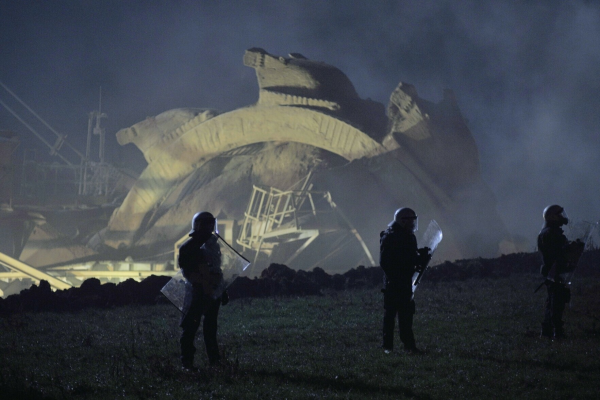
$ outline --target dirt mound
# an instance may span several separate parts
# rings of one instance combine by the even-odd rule
[[[75,311],[92,307],[106,308],[131,304],[155,304],[164,300],[160,290],[171,278],[166,276],[156,276],[152,275],[141,282],[130,279],[118,284],[110,283],[101,284],[98,279],[92,278],[83,282],[81,286],[53,292],[48,282],[43,280],[38,285],[33,285],[28,289],[23,290],[17,295],[12,295],[4,299],[0,299],[0,315],[4,316],[16,312],[31,312],[50,311],[54,312]]]
[[[106,308],[130,304],[149,305],[169,302],[159,291],[170,279],[170,277],[153,275],[140,282],[130,279],[119,284],[109,283],[101,284],[97,278],[88,279],[78,288],[53,292],[47,282],[42,280],[39,286],[35,285],[5,299],[0,299],[0,317],[19,312],[33,312],[50,311],[55,312],[76,311],[92,307]],[[317,267],[310,271],[294,270],[282,264],[272,264],[257,278],[240,277],[231,284],[228,290],[231,299],[247,297],[292,296],[319,295],[328,290],[334,291],[363,288],[374,288],[382,285],[384,271],[379,267],[367,267],[361,266],[352,269],[343,274],[328,275],[323,269]],[[423,282],[433,282],[480,278],[495,279],[509,276],[512,274],[539,273],[540,259],[538,253],[516,253],[492,259],[481,258],[442,263],[427,270]],[[600,277],[600,250],[585,252],[576,273],[578,276]]]

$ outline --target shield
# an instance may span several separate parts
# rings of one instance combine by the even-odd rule
[[[213,269],[219,269],[218,273],[222,275],[222,280],[218,283],[214,289],[213,296],[218,297],[237,277],[242,275],[247,269],[250,263],[217,234],[215,234],[216,240],[211,242],[210,246],[203,246],[211,263]],[[181,270],[160,290],[182,313],[185,307],[186,295],[186,287],[192,285],[184,277]]]
[[[594,223],[577,219],[576,221],[571,221],[565,228],[565,235],[569,241],[568,261],[569,265],[569,272],[560,275],[564,283],[571,284],[573,274],[579,263],[583,252],[590,249],[592,243],[591,239],[595,231],[598,227],[598,222]]]
[[[425,247],[429,248],[429,255],[432,256],[443,237],[442,231],[441,229],[435,220],[431,220],[425,232],[421,241],[421,247]],[[424,272],[428,265],[427,263],[420,271],[414,273],[412,281],[413,281],[412,287],[413,295],[415,291],[417,286],[420,282],[422,276]]]

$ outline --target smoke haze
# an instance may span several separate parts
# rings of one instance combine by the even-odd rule
[[[599,182],[600,160],[600,4],[588,1],[418,1],[376,1],[355,3],[344,1],[271,1],[247,2],[169,1],[54,1],[50,2],[6,0],[0,3],[0,79],[79,149],[84,149],[87,130],[87,114],[98,107],[98,92],[102,86],[102,110],[109,115],[106,121],[109,161],[143,167],[143,156],[131,145],[120,149],[113,134],[148,117],[177,107],[207,107],[227,111],[256,102],[258,91],[254,70],[241,64],[245,49],[258,46],[277,56],[294,52],[336,66],[349,76],[360,96],[387,104],[390,94],[401,80],[415,85],[421,98],[440,102],[443,89],[452,88],[479,148],[483,177],[495,193],[499,211],[509,230],[533,240],[540,226],[542,209],[553,202],[563,205],[572,218],[600,220]],[[13,116],[0,106],[0,128],[19,132],[24,147],[42,146]],[[0,99],[10,98],[1,90]]]

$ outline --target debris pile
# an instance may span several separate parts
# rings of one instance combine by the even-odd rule
[[[101,284],[97,278],[87,279],[80,287],[53,292],[47,282],[42,280],[39,286],[35,285],[5,299],[0,299],[0,317],[20,312],[37,312],[50,311],[55,312],[76,311],[91,307],[106,308],[132,304],[139,305],[149,305],[169,302],[159,290],[172,278],[165,276],[157,276],[153,275],[140,282],[130,279],[119,284],[109,283]],[[272,264],[256,278],[238,277],[228,288],[230,298],[321,295],[330,291],[376,288],[382,287],[383,271],[380,267],[369,267],[361,266],[351,269],[345,273],[330,275],[318,267],[310,271],[294,270],[282,264]],[[472,279],[496,279],[508,277],[512,274],[539,274],[540,260],[538,253],[516,253],[491,259],[480,258],[447,262],[431,267],[426,271],[423,283],[427,284],[448,281]],[[600,249],[585,252],[576,271],[576,276],[600,277]]]
[[[64,290],[52,291],[49,282],[42,280],[39,285],[33,285],[28,289],[23,290],[17,295],[12,295],[0,300],[0,317],[17,312],[41,312],[45,311],[60,312],[66,311],[71,312],[93,307],[106,308],[131,304],[144,305],[155,304],[163,300],[160,290],[171,278],[167,276],[157,276],[153,275],[140,282],[130,279],[118,284],[110,283],[101,284],[99,279],[91,278],[84,281],[80,287],[74,287]]]

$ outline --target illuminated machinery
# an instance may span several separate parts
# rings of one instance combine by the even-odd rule
[[[258,264],[290,262],[303,269],[323,262],[309,257],[335,251],[336,245],[327,250],[324,242],[335,243],[334,235],[357,230],[372,255],[379,251],[379,233],[389,222],[394,210],[402,205],[414,205],[424,220],[434,219],[444,226],[444,244],[436,254],[443,260],[477,256],[493,256],[515,250],[510,237],[495,209],[494,196],[481,177],[478,150],[452,92],[446,89],[442,102],[434,103],[421,99],[413,86],[402,82],[391,94],[388,106],[360,97],[348,77],[335,67],[292,53],[287,57],[274,56],[262,49],[252,48],[244,54],[243,63],[255,70],[259,86],[258,100],[255,104],[222,113],[212,109],[174,109],[147,119],[117,133],[119,145],[134,144],[143,153],[148,165],[111,217],[106,226],[90,239],[88,246],[95,249],[109,248],[118,251],[162,251],[184,235],[192,215],[200,210],[209,210],[221,220],[235,221],[234,228],[243,227],[237,242]],[[328,191],[348,218],[342,218],[338,209],[336,234],[323,224],[318,229],[302,218],[312,213],[311,199],[323,198]],[[314,171],[313,182],[321,197],[304,192],[299,188],[285,190],[310,172]],[[336,257],[338,264],[350,269],[358,264]],[[300,204],[310,211],[304,216]],[[362,244],[354,246],[364,253]],[[336,253],[343,257],[347,249]],[[316,206],[312,217],[321,210]]]
[[[20,292],[20,290],[28,288],[32,283],[39,284],[39,280],[47,280],[53,289],[67,289],[73,286],[78,287],[85,279],[96,278],[103,282],[121,282],[129,279],[142,280],[151,275],[162,275],[173,276],[175,272],[170,262],[152,262],[134,261],[130,258],[123,261],[93,261],[74,263],[62,266],[48,268],[44,270],[32,267],[3,253],[0,253],[0,269],[4,268],[4,271],[0,272],[0,293],[2,297]]]
[[[494,195],[481,177],[478,149],[452,91],[445,89],[442,101],[435,103],[420,98],[414,86],[401,82],[391,93],[388,106],[360,97],[349,78],[336,67],[292,53],[287,57],[273,56],[261,48],[251,48],[244,54],[243,63],[255,70],[259,88],[258,101],[254,104],[222,113],[210,108],[169,110],[120,131],[116,135],[120,145],[132,143],[142,152],[148,164],[120,203],[102,225],[78,243],[98,259],[130,255],[160,261],[163,254],[173,255],[173,244],[188,232],[190,217],[200,210],[208,210],[231,226],[224,233],[225,239],[242,248],[259,269],[271,262],[290,263],[293,268],[309,269],[317,265],[329,272],[356,267],[361,262],[374,264],[367,254],[379,252],[379,232],[387,226],[395,209],[403,205],[414,205],[423,220],[436,219],[444,229],[444,243],[436,253],[440,260],[497,255],[515,250],[512,240],[496,210]],[[30,240],[27,257],[18,257],[38,268],[58,268],[58,262],[48,266],[47,256],[56,257],[58,249],[47,247],[43,253],[35,241]],[[84,256],[73,253],[60,261],[63,268]],[[313,171],[314,188],[301,179]]]
[[[343,272],[361,262],[367,265],[375,265],[375,261],[360,235],[333,201],[328,191],[313,191],[310,174],[285,191],[272,187],[265,188],[254,185],[250,197],[243,219],[240,223],[236,242],[245,256],[252,262],[250,270],[246,272],[246,276],[257,276],[270,262],[279,263],[299,269],[308,270],[318,266],[323,267],[330,273]],[[233,244],[233,233],[236,223],[232,220],[218,220],[220,234],[228,243]],[[174,244],[174,264],[176,266],[179,248],[190,236],[186,234]],[[340,263],[340,255],[344,251],[348,264]]]
[[[237,241],[242,248],[254,254],[253,266],[260,265],[256,262],[261,258],[308,270],[318,266],[325,266],[328,271],[333,272],[345,271],[354,264],[343,265],[339,262],[327,267],[327,263],[342,251],[354,248],[363,253],[362,261],[368,265],[376,265],[371,254],[361,237],[332,200],[331,195],[328,191],[311,191],[310,173],[306,178],[289,189],[284,191],[272,187],[264,188],[254,186]],[[311,251],[312,257],[304,256],[301,264],[295,265],[294,261],[312,244],[316,247],[315,251]],[[326,238],[319,247],[316,242],[319,237]],[[360,247],[350,245],[360,243]],[[250,275],[260,272],[252,271]]]

